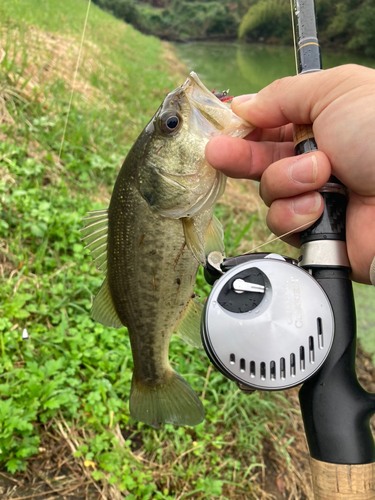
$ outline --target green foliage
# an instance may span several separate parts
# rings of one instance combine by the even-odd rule
[[[93,0],[93,2],[103,9],[113,14],[114,16],[127,22],[135,24],[138,18],[136,4],[135,0]]]
[[[345,37],[347,31],[350,27],[350,23],[348,17],[348,5],[344,3],[338,3],[335,7],[335,11],[330,20],[328,20],[326,32],[325,31],[326,36],[332,39],[336,38],[337,40],[341,37]]]
[[[290,31],[291,27],[290,12],[290,4],[288,0],[261,0],[252,6],[251,6],[242,20],[239,28],[238,35],[240,39],[246,38],[250,40],[266,40],[272,37],[285,41],[286,37],[288,42],[290,39]]]
[[[113,12],[116,16],[129,22],[145,33],[152,34],[164,39],[170,40],[193,39],[216,37],[228,37],[235,38],[241,15],[247,7],[250,1],[244,0],[235,2],[227,0],[221,1],[209,0],[189,1],[185,0],[153,1],[135,2],[131,0],[94,0],[99,6]]]
[[[364,2],[356,11],[356,19],[354,25],[355,29],[352,36],[346,45],[348,49],[352,49],[358,51],[362,51],[367,55],[375,57],[375,34],[374,30],[375,22],[375,3],[373,0],[369,0]]]
[[[375,311],[373,306],[375,299],[375,288],[370,286],[354,283],[353,286],[356,305],[358,336],[360,342],[364,350],[372,356],[372,362],[375,363]]]
[[[346,49],[360,51],[369,56],[375,56],[374,22],[375,24],[375,5],[374,0],[316,0],[316,9],[320,42],[329,45],[339,46]],[[264,40],[270,42],[281,41],[289,44],[290,36],[290,5],[288,0],[255,0],[242,19],[238,32],[239,39],[254,41]]]

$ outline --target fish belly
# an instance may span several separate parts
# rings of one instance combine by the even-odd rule
[[[153,214],[146,203],[135,188],[127,184],[121,203],[111,203],[109,211],[108,258],[108,277],[110,290],[118,316],[128,328],[132,347],[136,377],[148,385],[161,384],[169,368],[168,355],[168,348],[171,336],[178,321],[188,304],[193,292],[198,265],[185,243],[182,221],[161,217]]]

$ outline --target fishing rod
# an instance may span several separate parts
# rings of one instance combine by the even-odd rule
[[[375,413],[375,397],[364,390],[358,382],[355,368],[356,346],[356,319],[352,284],[349,278],[350,267],[346,252],[345,222],[347,198],[346,188],[332,175],[328,182],[320,191],[324,199],[324,211],[320,219],[309,228],[301,232],[300,239],[301,248],[300,266],[309,271],[325,291],[331,303],[335,320],[335,335],[331,350],[321,369],[302,386],[299,396],[306,436],[310,452],[315,500],[339,498],[359,498],[369,500],[375,498],[375,446],[369,423],[370,417]],[[322,70],[321,57],[317,33],[314,0],[295,0],[294,19],[297,35],[298,73],[303,74]],[[318,149],[310,126],[294,126],[295,153],[299,155]]]
[[[246,255],[225,259],[216,251],[208,255],[205,273],[206,279],[213,287],[206,303],[202,319],[201,333],[206,352],[214,366],[246,392],[257,390],[283,390],[302,384],[299,394],[301,410],[310,454],[315,500],[375,500],[375,446],[369,423],[370,418],[375,412],[375,396],[366,392],[358,382],[355,369],[356,343],[356,318],[352,284],[349,278],[350,266],[347,254],[345,226],[347,195],[346,187],[332,175],[328,182],[319,190],[324,200],[324,213],[312,226],[300,233],[300,255],[298,262],[285,256],[262,253]],[[320,46],[318,41],[314,0],[293,0],[292,11],[298,71],[300,75],[322,70]],[[294,143],[296,156],[318,150],[311,125],[294,125]]]

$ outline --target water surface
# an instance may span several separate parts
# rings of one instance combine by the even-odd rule
[[[231,94],[236,95],[256,92],[276,79],[286,76],[296,74],[296,68],[294,60],[294,49],[290,47],[272,45],[229,43],[205,42],[192,42],[185,44],[175,44],[178,56],[187,66],[189,71],[195,71],[209,88],[214,88],[219,91],[229,88]],[[350,63],[360,64],[371,67],[375,67],[375,60],[350,53],[324,50],[322,47],[324,69]]]

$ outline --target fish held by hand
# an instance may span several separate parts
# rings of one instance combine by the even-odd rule
[[[254,128],[233,113],[229,107],[206,88],[195,73],[191,73],[185,83],[167,95],[157,112],[142,132],[128,154],[118,175],[108,209],[91,212],[85,219],[83,237],[95,261],[106,277],[93,303],[92,318],[105,325],[117,328],[126,326],[129,332],[134,364],[134,370],[129,405],[132,418],[156,426],[165,423],[180,425],[196,425],[204,419],[204,409],[197,395],[185,380],[171,368],[168,357],[169,344],[173,332],[178,333],[191,345],[200,346],[200,320],[202,305],[195,299],[193,291],[199,264],[204,265],[206,256],[213,250],[224,252],[223,235],[220,223],[213,215],[214,205],[225,189],[225,176],[211,167],[205,159],[205,146],[210,138],[217,135],[247,136]]]

